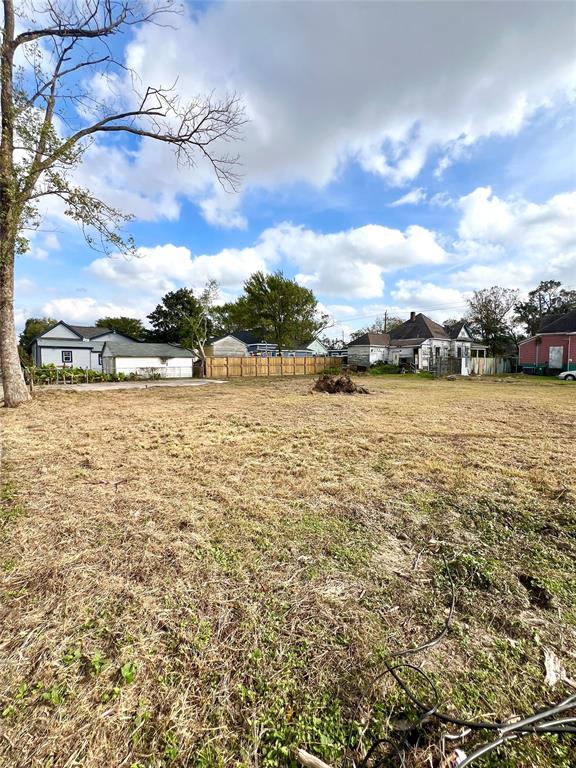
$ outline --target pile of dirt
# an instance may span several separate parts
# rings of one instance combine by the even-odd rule
[[[348,394],[369,394],[369,392],[365,387],[357,385],[348,374],[343,374],[339,376],[334,376],[323,373],[316,381],[313,388],[314,392],[322,392],[330,394],[337,394],[341,393]]]

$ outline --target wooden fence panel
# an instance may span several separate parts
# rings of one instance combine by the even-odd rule
[[[225,379],[243,377],[272,377],[310,375],[321,373],[328,369],[341,368],[342,361],[338,358],[326,357],[206,357],[206,378]]]
[[[501,357],[469,358],[469,372],[478,375],[489,375],[509,373],[511,370],[511,365],[509,360]]]

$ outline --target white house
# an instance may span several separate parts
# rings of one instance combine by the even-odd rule
[[[463,322],[446,328],[421,313],[411,312],[410,319],[393,329],[389,333],[379,334],[367,333],[348,344],[348,364],[368,367],[380,361],[396,365],[409,367],[415,370],[434,370],[438,362],[450,358],[463,360],[458,371],[464,374],[468,373],[467,360],[473,356],[485,355],[486,347],[475,341],[469,328]]]
[[[35,338],[31,345],[31,354],[33,362],[37,366],[51,364],[57,367],[76,367],[98,371],[102,371],[102,352],[104,344],[107,340],[118,339],[133,341],[128,336],[109,329],[99,327],[70,325],[61,321]]]
[[[382,334],[378,333],[366,333],[348,343],[348,364],[363,367],[369,367],[379,362],[390,362],[390,335],[387,333]]]
[[[143,377],[158,376],[165,378],[171,378],[192,377],[195,357],[190,351],[174,344],[140,342],[128,339],[113,339],[105,342],[102,353],[103,371],[108,374],[117,374],[122,373],[126,375],[135,374]]]
[[[297,349],[283,351],[283,354],[290,356],[328,356],[328,349],[319,339],[313,338],[312,340],[304,341],[297,345]]]

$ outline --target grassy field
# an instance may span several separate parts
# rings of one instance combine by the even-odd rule
[[[530,380],[440,381],[403,377],[365,378],[370,396],[312,395],[310,379],[248,381],[190,389],[154,389],[108,393],[45,392],[18,410],[2,412],[3,466],[0,517],[0,764],[4,768],[193,768],[293,766],[292,748],[302,746],[335,766],[357,766],[375,738],[387,737],[403,748],[406,766],[441,766],[442,733],[459,731],[431,720],[413,728],[416,709],[386,671],[385,661],[394,650],[418,645],[441,630],[450,604],[450,576],[455,584],[456,608],[445,639],[412,659],[436,681],[443,710],[466,718],[503,719],[560,701],[570,690],[565,683],[545,685],[544,650],[551,649],[576,679],[576,385]],[[563,737],[527,737],[505,746],[479,766],[567,768],[576,764],[576,744]],[[470,749],[490,736],[481,732],[447,745]],[[386,743],[379,753],[383,765],[403,765]]]

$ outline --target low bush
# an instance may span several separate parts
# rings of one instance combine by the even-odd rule
[[[34,366],[27,368],[27,378],[32,381],[35,385],[58,384],[75,384],[105,382],[123,381],[126,377],[124,373],[116,374],[109,374],[93,370],[88,370],[76,367],[57,367],[53,364],[46,364],[41,366]]]
[[[398,374],[400,371],[399,366],[387,363],[379,362],[372,366],[369,370],[369,375],[375,375]]]

